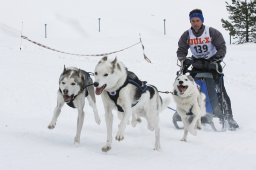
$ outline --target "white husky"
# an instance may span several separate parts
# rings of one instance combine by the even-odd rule
[[[95,120],[97,124],[100,124],[100,120],[96,106],[96,102],[93,85],[92,87],[93,82],[89,74],[86,72],[82,70],[73,67],[69,68],[65,68],[65,66],[64,65],[64,69],[59,79],[59,89],[57,93],[57,105],[54,111],[53,117],[49,125],[48,126],[49,130],[55,128],[56,122],[59,115],[64,104],[65,103],[71,107],[79,109],[78,110],[77,130],[76,135],[74,141],[76,143],[80,143],[80,136],[83,124],[84,118],[85,112],[84,114],[85,97],[87,97],[89,104],[93,109],[94,115]]]
[[[205,115],[206,114],[205,101],[205,96],[199,89],[193,78],[189,75],[181,75],[176,78],[176,79],[173,86],[174,86],[174,93],[173,97],[176,103],[177,107],[177,111],[181,118],[184,125],[184,134],[182,139],[180,140],[185,141],[186,141],[188,132],[189,132],[194,135],[197,135],[196,128],[201,128],[201,117]]]
[[[144,117],[147,121],[149,130],[155,130],[155,144],[154,149],[159,151],[160,147],[160,139],[159,116],[159,112],[167,106],[170,100],[162,100],[158,93],[157,89],[153,86],[149,85],[145,85],[145,82],[140,81],[137,76],[133,73],[127,70],[123,63],[117,60],[116,58],[111,62],[107,57],[103,57],[95,67],[95,80],[94,85],[96,88],[96,94],[101,95],[104,106],[105,112],[105,117],[107,129],[107,140],[106,144],[102,149],[103,152],[107,152],[111,149],[112,139],[112,130],[113,118],[112,109],[118,109],[119,118],[121,119],[116,136],[116,140],[120,141],[124,139],[124,132],[131,115],[132,117],[132,126],[135,127],[137,122],[140,117]]]

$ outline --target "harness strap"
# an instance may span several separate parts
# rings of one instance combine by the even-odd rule
[[[73,102],[75,99],[81,92],[80,92],[72,98],[67,104],[66,102],[67,105],[73,108],[77,108],[74,106],[74,102]],[[85,89],[85,96],[86,98],[89,94],[87,89]],[[59,91],[61,92],[60,88]]]
[[[192,105],[188,113],[186,113],[186,115],[191,116],[193,115],[192,109],[193,107],[193,105]]]
[[[123,108],[119,105],[118,106],[117,102],[119,95],[120,90],[126,86],[126,85],[131,84],[137,87],[137,91],[138,89],[140,94],[139,94],[138,98],[140,98],[141,94],[146,92],[146,91],[148,88],[149,87],[145,84],[148,82],[144,81],[140,81],[137,77],[138,76],[134,77],[130,77],[129,74],[132,75],[130,74],[134,75],[134,73],[128,71],[127,79],[126,80],[122,86],[116,91],[111,93],[112,92],[107,92],[107,93],[110,98],[115,104],[119,112],[124,112]],[[140,101],[137,100],[136,102],[132,104],[132,108],[133,107]]]
[[[112,93],[108,92],[107,93],[111,100],[114,101],[115,104],[118,110],[118,111],[123,112],[124,112],[124,111],[121,106],[117,104],[117,98],[118,100],[120,90],[128,84],[128,76],[126,80],[124,83],[117,91],[113,92]]]

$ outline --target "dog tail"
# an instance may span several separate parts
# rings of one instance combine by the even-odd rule
[[[160,112],[167,108],[170,103],[170,97],[168,97],[162,98],[158,92],[157,93],[157,99],[158,101],[157,102],[159,107],[158,108],[159,112]]]
[[[161,101],[160,100],[161,103],[160,112],[167,108],[170,103],[170,99],[171,98],[167,97],[163,99],[162,98],[159,94],[159,97]]]
[[[150,85],[154,90],[155,95],[154,96],[155,99],[154,100],[156,101],[157,105],[156,105],[158,112],[160,112],[167,108],[167,106],[168,106],[170,102],[170,98],[169,97],[162,99],[162,98],[159,94],[158,90],[155,86],[151,85]]]

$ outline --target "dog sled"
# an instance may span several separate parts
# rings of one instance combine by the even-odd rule
[[[201,122],[205,125],[209,125],[215,131],[226,131],[227,129],[234,130],[238,127],[232,127],[228,122],[229,113],[228,106],[228,102],[225,98],[224,87],[224,81],[223,79],[224,75],[222,72],[223,68],[220,63],[215,62],[211,62],[207,69],[202,71],[202,70],[193,69],[189,66],[179,66],[182,68],[177,73],[177,75],[183,74],[187,74],[191,75],[199,86],[201,91],[206,95],[206,110],[207,114],[201,118]],[[169,108],[175,111],[175,112],[172,118],[172,121],[176,129],[183,129],[183,125],[181,119],[179,115],[175,109]],[[193,118],[191,116],[191,121]]]

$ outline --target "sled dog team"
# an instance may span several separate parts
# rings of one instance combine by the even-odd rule
[[[116,140],[121,141],[125,138],[125,129],[130,120],[133,127],[136,127],[136,124],[140,122],[142,116],[147,122],[147,128],[151,131],[155,131],[155,139],[154,150],[160,150],[160,137],[159,114],[163,109],[167,108],[170,101],[169,98],[163,99],[159,94],[158,90],[155,86],[147,84],[147,82],[140,80],[134,73],[127,69],[123,63],[116,58],[111,60],[107,57],[103,57],[96,65],[94,73],[94,82],[86,71],[73,67],[65,68],[59,78],[59,88],[57,94],[57,104],[51,121],[48,126],[49,130],[55,128],[57,120],[60,114],[62,108],[65,103],[69,106],[78,110],[77,130],[74,140],[75,143],[80,143],[80,137],[85,114],[84,112],[85,98],[87,98],[89,104],[93,109],[95,121],[99,125],[101,122],[96,105],[96,99],[95,94],[101,96],[105,112],[105,119],[107,131],[107,137],[105,145],[102,147],[102,151],[106,152],[110,150],[112,146],[112,136],[113,116],[112,111],[117,109],[118,117],[120,120],[115,138]],[[175,80],[173,86],[173,98],[176,103],[178,112],[184,125],[184,134],[181,140],[186,142],[188,133],[189,132],[194,136],[197,132],[197,128],[201,129],[201,117],[206,113],[205,106],[205,95],[200,92],[197,85],[191,76],[185,75],[180,75]]]

